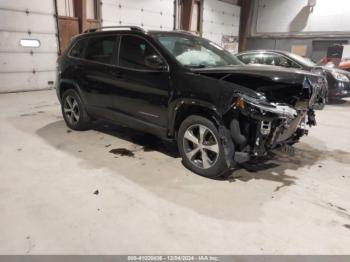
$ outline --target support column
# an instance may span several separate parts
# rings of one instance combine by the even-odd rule
[[[240,19],[239,38],[239,52],[246,50],[247,46],[247,37],[249,36],[251,28],[252,6],[253,8],[252,0],[239,0],[239,4],[241,7]]]
[[[88,29],[87,18],[86,9],[87,11],[86,4],[86,0],[74,0],[74,2],[75,16],[78,18],[79,22],[79,31],[82,32],[83,32]]]

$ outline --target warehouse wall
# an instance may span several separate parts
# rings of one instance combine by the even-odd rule
[[[293,46],[298,45],[302,45],[306,47],[306,56],[312,59],[317,62],[326,55],[327,48],[335,44],[350,44],[350,37],[346,37],[324,38],[321,37],[317,38],[294,38],[296,37],[288,38],[275,38],[271,37],[267,38],[258,38],[252,37],[254,38],[248,38],[247,45],[247,50],[266,49],[271,49],[280,50],[291,51]]]
[[[239,51],[238,50],[238,39],[239,31],[240,11],[240,7],[236,5],[216,0],[204,0],[203,14],[202,29],[202,36],[210,40],[219,44],[223,45],[222,41],[223,36],[230,36],[234,38],[235,43],[237,43],[235,52]]]
[[[255,28],[255,34],[291,33],[295,35],[299,33],[313,33],[318,35],[324,33],[349,32],[350,16],[350,9],[349,0],[316,0],[312,1],[308,0],[259,0],[255,2],[256,17]],[[315,6],[313,7],[308,4],[315,1]]]
[[[102,26],[123,25],[136,25],[149,30],[173,30],[174,26],[174,1],[172,0],[102,0],[101,12],[102,16]]]
[[[350,10],[349,0],[335,0],[331,1],[323,0],[264,0],[254,0],[254,7],[252,21],[251,35],[248,39],[247,44],[247,50],[258,49],[276,49],[290,51],[292,50],[292,46],[299,45],[306,46],[306,55],[316,61],[320,60],[326,53],[328,47],[334,44],[348,44],[350,40],[350,29],[348,26],[350,22],[350,18],[349,14]],[[308,4],[315,3],[313,7]]]
[[[137,25],[150,30],[174,30],[174,0],[102,0],[101,13],[103,26],[122,25]],[[238,41],[240,7],[236,5],[229,3],[216,0],[204,0],[202,25],[203,37],[207,38],[219,44],[222,44],[222,37],[223,35],[235,37],[235,41]],[[236,3],[236,1],[231,1],[232,3]]]
[[[0,92],[7,92],[27,90],[36,90],[45,89],[53,86],[53,82],[55,79],[55,66],[58,48],[57,45],[55,12],[54,1],[50,0],[43,1],[39,0],[17,0],[13,1],[5,0],[0,0]],[[33,47],[24,47],[20,44],[20,40],[31,39],[40,41],[40,46],[35,48]]]

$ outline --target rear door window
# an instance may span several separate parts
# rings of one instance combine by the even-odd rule
[[[283,67],[292,68],[300,68],[300,66],[291,60],[286,57],[282,55],[278,54],[266,53],[264,59],[264,64],[269,65],[279,66]]]
[[[263,64],[276,66],[280,66],[281,62],[278,55],[274,54],[266,53],[268,54],[264,54],[263,59]]]
[[[107,64],[111,64],[113,61],[113,57],[115,46],[116,41],[116,37],[114,36],[105,36],[103,37],[91,37],[89,40],[88,45],[85,52],[85,59],[98,62]]]
[[[240,56],[239,55],[240,60],[246,64],[260,64],[264,63],[262,61],[262,55],[260,54],[244,54]]]

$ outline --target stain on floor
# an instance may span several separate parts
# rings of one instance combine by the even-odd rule
[[[118,149],[113,149],[109,151],[111,153],[117,155],[123,156],[134,157],[134,153],[132,151],[125,148],[116,148]]]

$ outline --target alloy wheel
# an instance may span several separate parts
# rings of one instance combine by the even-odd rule
[[[198,123],[187,128],[184,134],[183,141],[183,145],[186,156],[191,163],[198,167],[203,169],[207,169],[211,167],[215,164],[218,159],[219,155],[219,147],[217,139],[211,130],[207,127]]]
[[[79,121],[80,115],[79,107],[77,102],[76,99],[71,96],[67,95],[65,99],[63,108],[66,118],[69,122],[70,124],[74,125]]]

